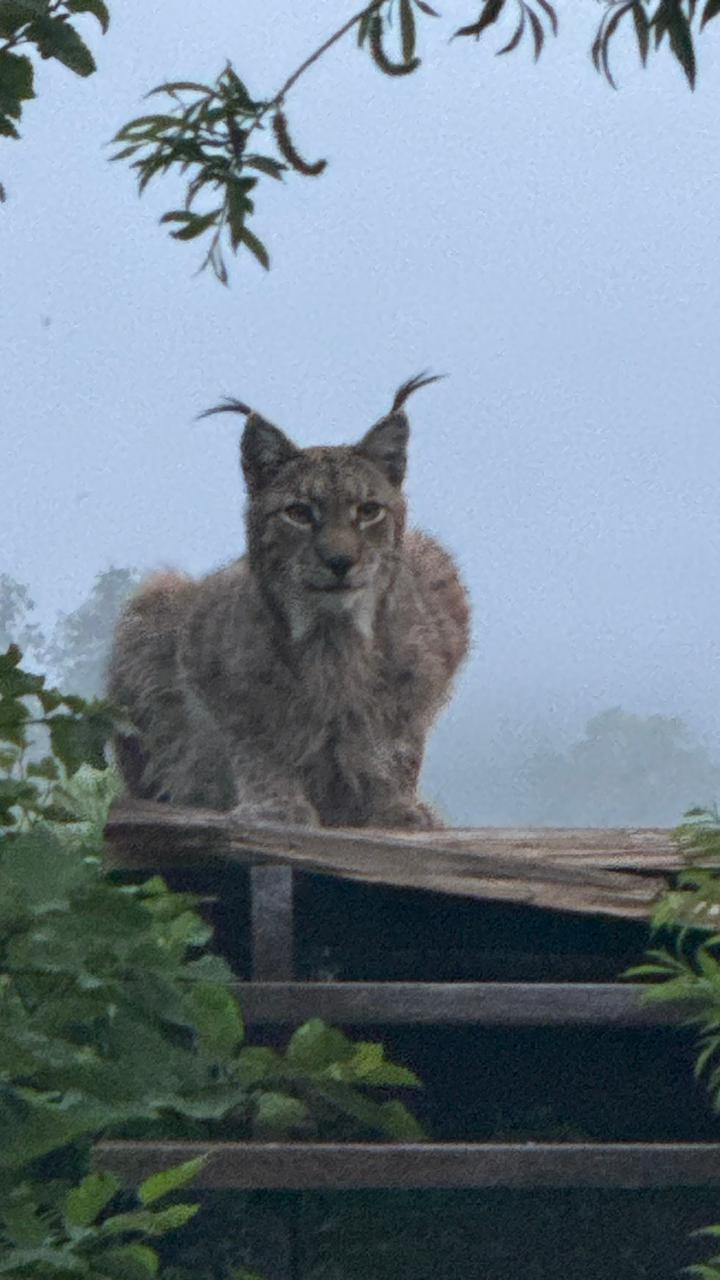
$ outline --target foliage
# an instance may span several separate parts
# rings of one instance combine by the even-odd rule
[[[699,1028],[695,1076],[705,1078],[714,1110],[720,1113],[720,917],[720,813],[717,808],[705,810],[698,808],[687,812],[685,821],[674,832],[678,845],[690,865],[677,876],[676,886],[665,894],[657,906],[652,918],[653,930],[670,934],[670,944],[649,950],[647,962],[629,969],[625,977],[647,977],[654,980],[644,993],[644,1002],[659,1004],[671,1002],[686,1010],[685,1024]],[[720,1253],[686,1270],[703,1280],[720,1280]],[[701,1229],[696,1234],[720,1238],[720,1224]]]
[[[169,100],[164,112],[135,117],[116,134],[114,141],[123,144],[112,158],[128,160],[136,172],[141,193],[152,178],[174,172],[188,176],[184,206],[167,211],[159,220],[174,227],[170,234],[178,240],[192,240],[207,234],[210,242],[200,269],[210,267],[220,283],[229,283],[223,239],[233,253],[244,247],[267,269],[270,261],[266,247],[247,223],[255,208],[255,191],[263,176],[281,180],[288,169],[307,176],[319,176],[326,167],[326,160],[307,161],[292,139],[285,107],[286,97],[298,79],[334,44],[356,27],[358,45],[384,75],[401,78],[418,70],[422,62],[416,53],[418,17],[441,17],[426,0],[372,0],[320,46],[273,95],[253,95],[229,62],[212,86],[184,79],[159,85],[149,95],[164,94]],[[608,53],[621,25],[632,28],[642,63],[665,42],[693,88],[696,80],[696,61],[692,29],[698,0],[609,0],[591,50],[594,66],[616,88]],[[495,53],[507,55],[529,39],[537,61],[548,33],[558,35],[558,17],[549,0],[483,0],[477,19],[456,29],[453,36],[480,39],[489,29],[510,20],[509,36]],[[272,126],[272,151],[248,148],[269,120]],[[700,29],[720,12],[720,0],[706,0],[700,18]],[[200,209],[195,206],[200,196],[211,198]]]
[[[79,1275],[135,1278],[155,1273],[158,1258],[144,1240],[186,1222],[194,1206],[148,1207],[175,1188],[164,1173],[142,1184],[138,1206],[118,1210],[116,1181],[90,1171],[91,1141],[102,1135],[207,1139],[221,1120],[224,1136],[282,1137],[290,1134],[383,1133],[399,1139],[423,1136],[417,1123],[401,1103],[384,1095],[387,1087],[418,1085],[413,1073],[386,1060],[381,1044],[356,1043],[315,1019],[297,1030],[284,1051],[248,1044],[226,962],[206,950],[212,932],[195,910],[199,899],[170,891],[159,876],[138,884],[121,884],[103,872],[102,827],[119,785],[106,765],[105,747],[116,720],[108,703],[62,694],[20,667],[20,650],[13,645],[0,659],[0,1130],[0,1221],[3,1233],[0,1272],[14,1277]],[[40,725],[52,748],[41,762],[27,761],[28,733]]]
[[[164,111],[136,117],[119,130],[113,141],[123,144],[112,158],[130,161],[142,192],[152,178],[172,172],[188,176],[183,207],[168,210],[161,219],[181,241],[210,237],[201,269],[209,266],[218,280],[227,285],[228,275],[223,248],[247,250],[267,270],[270,262],[267,248],[247,220],[255,212],[255,191],[262,177],[282,180],[287,170],[314,177],[326,169],[326,160],[307,161],[292,139],[286,112],[286,98],[299,78],[337,42],[356,28],[358,45],[383,74],[400,79],[418,70],[422,61],[416,52],[418,21],[441,16],[427,0],[372,0],[347,20],[271,95],[252,94],[229,62],[213,84],[199,83],[191,77],[161,84],[147,95],[163,94],[169,100]],[[0,127],[0,135],[16,137],[24,103],[35,96],[33,61],[25,49],[45,58],[55,58],[77,74],[88,77],[96,68],[93,56],[70,19],[90,13],[106,32],[110,14],[103,0],[0,0]],[[697,73],[693,25],[701,29],[720,13],[720,0],[705,0],[698,12],[697,0],[607,0],[591,51],[594,67],[616,88],[608,57],[621,27],[633,32],[642,64],[665,43],[694,88]],[[550,0],[483,0],[476,18],[456,28],[454,37],[479,39],[498,27],[505,32],[496,55],[505,55],[529,42],[537,61],[548,34],[558,35],[558,17]],[[271,149],[248,146],[270,123]]]
[[[21,118],[25,103],[35,97],[35,65],[32,54],[41,59],[55,59],[77,75],[87,77],[96,70],[95,59],[72,20],[86,13],[95,18],[105,34],[109,24],[109,12],[103,0],[0,0],[0,136],[15,138],[20,136],[17,125]],[[0,184],[0,201],[5,199],[4,190]]]
[[[589,720],[583,737],[566,752],[545,749],[535,752],[525,767],[528,809],[527,820],[532,824],[584,826],[668,825],[689,799],[707,802],[720,792],[720,767],[714,764],[704,746],[689,744],[687,728],[679,718],[659,715],[641,717],[613,707]]]

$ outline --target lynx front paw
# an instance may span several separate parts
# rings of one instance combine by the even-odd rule
[[[243,824],[252,825],[265,823],[277,825],[306,826],[320,826],[318,814],[310,803],[302,799],[272,800],[264,802],[241,802],[230,811],[230,817]]]
[[[430,806],[420,801],[412,803],[404,803],[400,802],[372,814],[369,825],[381,828],[412,830],[424,830],[443,829],[444,824]]]

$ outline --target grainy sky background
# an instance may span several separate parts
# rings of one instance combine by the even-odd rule
[[[2,142],[0,168],[10,199],[0,214],[0,422],[3,482],[0,567],[31,587],[43,622],[81,602],[97,572],[113,564],[151,568],[168,562],[201,573],[242,551],[236,422],[192,417],[227,392],[248,400],[304,444],[353,440],[387,409],[397,384],[425,366],[452,376],[415,397],[409,491],[414,519],[455,551],[473,596],[474,653],[429,753],[430,783],[452,770],[455,820],[512,821],[512,762],[529,742],[578,734],[588,716],[614,704],[640,714],[678,714],[720,754],[720,672],[717,659],[720,441],[717,318],[720,311],[720,24],[700,38],[700,78],[695,96],[665,51],[642,73],[628,39],[616,46],[617,94],[596,75],[587,54],[602,8],[591,0],[560,4],[561,34],[535,66],[528,48],[496,60],[500,39],[447,42],[455,27],[477,16],[474,0],[443,0],[443,21],[421,23],[422,72],[403,81],[384,78],[348,39],[298,83],[288,105],[293,130],[303,153],[331,161],[323,179],[262,184],[254,227],[269,246],[273,267],[267,276],[249,256],[233,264],[230,290],[194,273],[202,248],[170,241],[156,217],[177,203],[177,188],[159,185],[139,200],[127,167],[108,164],[105,144],[119,126],[146,109],[141,94],[166,78],[214,78],[229,56],[256,96],[268,95],[353,9],[334,0],[291,2],[114,3],[112,31],[103,40],[92,18],[80,20],[100,63],[97,76],[82,82],[58,65],[40,64],[37,101],[26,109],[21,143]]]

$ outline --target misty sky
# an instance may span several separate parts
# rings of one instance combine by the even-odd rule
[[[222,394],[237,394],[304,444],[353,440],[388,408],[397,384],[424,367],[452,375],[413,398],[409,493],[415,522],[438,536],[458,557],[474,601],[474,651],[430,754],[454,753],[458,775],[491,777],[527,735],[578,731],[588,716],[615,703],[641,714],[679,714],[720,753],[720,673],[717,656],[720,443],[717,326],[720,309],[720,20],[700,37],[700,77],[695,95],[665,51],[643,73],[627,41],[616,46],[617,94],[595,72],[587,54],[602,8],[592,0],[560,4],[561,34],[535,66],[528,48],[496,60],[503,30],[480,43],[446,38],[479,11],[473,0],[437,0],[446,16],[420,24],[421,73],[398,81],[382,77],[350,39],[330,52],[296,87],[287,109],[300,150],[331,161],[323,178],[261,184],[253,226],[270,248],[269,276],[249,256],[232,263],[230,290],[195,272],[203,248],[171,242],[156,218],[178,203],[179,188],[162,182],[139,199],[127,167],[107,163],[107,140],[128,119],[149,109],[140,96],[165,78],[213,79],[229,56],[256,96],[269,94],[354,8],[335,0],[291,4],[115,0],[111,32],[102,40],[92,18],[79,19],[98,57],[99,73],[85,82],[46,61],[37,70],[38,102],[27,105],[20,143],[0,143],[0,174],[10,197],[0,212],[0,426],[3,466],[0,568],[31,586],[43,622],[81,602],[97,572],[113,564],[148,568],[170,563],[200,573],[240,553],[243,545],[237,447],[241,419],[192,420]]]

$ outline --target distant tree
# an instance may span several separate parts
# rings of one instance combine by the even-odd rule
[[[285,101],[296,83],[330,48],[352,32],[380,72],[397,79],[417,71],[422,63],[416,52],[416,24],[441,16],[427,0],[371,0],[346,20],[272,93],[252,95],[229,63],[212,84],[197,83],[193,77],[162,84],[151,93],[164,93],[169,100],[161,113],[145,114],[128,123],[115,137],[122,146],[114,159],[127,159],[136,172],[141,192],[152,178],[172,171],[188,177],[184,205],[162,215],[177,240],[191,240],[207,233],[209,243],[204,262],[224,284],[228,278],[222,247],[248,250],[266,269],[269,265],[268,250],[246,223],[255,206],[250,194],[263,176],[280,180],[287,169],[311,177],[324,172],[325,160],[307,161],[291,137]],[[24,104],[35,96],[35,59],[57,59],[77,75],[90,76],[96,68],[93,56],[74,24],[77,18],[91,14],[106,32],[110,16],[104,0],[0,0],[0,135],[16,138]],[[642,64],[664,41],[694,88],[696,73],[694,40],[697,0],[602,0],[602,15],[590,53],[596,68],[615,87],[608,54],[620,31],[634,39]],[[549,0],[469,0],[475,16],[454,30],[453,36],[486,40],[496,34],[496,54],[507,54],[527,43],[538,60],[547,34],[558,35],[558,16]],[[702,0],[699,30],[720,13],[720,0]],[[194,207],[199,196],[205,207]]]
[[[63,688],[87,698],[101,695],[103,691],[106,666],[114,628],[123,605],[138,583],[138,573],[132,569],[111,567],[97,575],[89,596],[81,605],[69,614],[61,614],[54,628],[51,640],[46,649],[47,660],[55,678]]]
[[[13,643],[19,646],[24,653],[28,652],[36,659],[43,652],[45,641],[40,625],[31,621],[30,616],[36,609],[28,588],[6,573],[1,573],[0,578],[0,653],[4,652]]]
[[[565,753],[544,749],[534,754],[527,763],[524,780],[526,792],[524,820],[534,824],[554,826],[675,826],[681,814],[696,804],[708,808],[720,794],[720,767],[712,761],[705,747],[690,743],[688,730],[680,718],[657,715],[646,717],[630,714],[617,707],[597,715],[588,722],[584,737]]]

